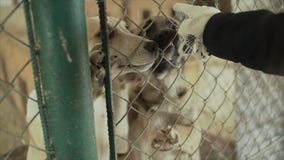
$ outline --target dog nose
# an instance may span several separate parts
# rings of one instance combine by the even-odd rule
[[[150,52],[152,53],[156,53],[158,50],[158,44],[156,42],[152,41],[150,42],[146,42],[144,45],[144,49],[145,49]]]
[[[162,31],[158,36],[158,40],[163,41],[161,40],[169,39],[173,39],[171,38],[175,37],[176,33],[176,31],[170,30],[164,30],[166,31]]]
[[[174,39],[177,33],[176,31],[172,30],[165,30],[161,32],[156,36],[155,35],[154,41],[158,43],[160,48],[162,49],[166,49],[164,48],[167,47]]]

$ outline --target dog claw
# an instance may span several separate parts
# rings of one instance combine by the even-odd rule
[[[158,131],[158,133],[156,137],[152,142],[152,147],[160,151],[168,151],[174,149],[179,140],[178,134],[176,132],[171,126],[167,126],[169,127],[162,129]]]

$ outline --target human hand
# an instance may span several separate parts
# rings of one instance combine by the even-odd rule
[[[181,19],[181,23],[178,30],[178,34],[182,37],[183,41],[179,47],[179,51],[180,53],[191,54],[196,54],[200,56],[201,58],[205,58],[208,54],[206,48],[203,43],[203,32],[207,23],[211,17],[215,14],[221,12],[217,8],[205,6],[196,6],[182,3],[178,3],[173,6],[173,10],[175,11],[175,15],[180,21]]]

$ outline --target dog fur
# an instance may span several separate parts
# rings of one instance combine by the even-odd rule
[[[112,17],[107,17],[109,37],[109,49],[111,64],[111,69],[112,79],[114,79],[125,74],[138,71],[141,72],[148,70],[153,64],[158,54],[157,43],[131,33],[127,30],[124,22]],[[107,122],[104,93],[103,80],[105,73],[102,67],[104,62],[103,59],[103,55],[101,52],[101,43],[98,17],[92,17],[87,20],[89,54],[90,58],[91,76],[93,87],[93,92],[94,96],[93,105],[95,117],[94,123],[96,132],[96,137],[98,152],[98,158],[101,160],[105,160],[109,159],[109,150]],[[42,129],[39,117],[38,115],[29,127],[29,131],[31,134],[31,144],[39,148],[44,148]],[[116,123],[124,116],[127,110],[127,103],[120,98],[114,95],[114,119]],[[118,124],[115,129],[118,136],[128,138],[128,130],[127,117]],[[26,119],[29,123],[38,112],[38,107],[36,103],[29,100],[27,104],[27,114]],[[46,154],[33,147],[29,147],[28,152],[27,159],[34,159],[41,160],[45,159]],[[114,81],[113,86],[114,92],[127,100],[128,98],[127,87],[123,87],[120,81]],[[128,145],[127,141],[123,141],[120,139],[116,139],[118,153],[125,152],[128,150]],[[35,91],[32,91],[31,97],[36,98]]]

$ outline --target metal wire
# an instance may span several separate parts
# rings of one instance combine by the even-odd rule
[[[100,28],[101,28],[102,48],[102,50],[104,54],[104,59],[105,63],[104,66],[106,74],[104,81],[105,87],[105,94],[106,102],[108,129],[109,138],[110,160],[116,160],[117,158],[116,150],[115,145],[115,139],[114,126],[113,113],[112,94],[110,64],[110,57],[108,47],[108,42],[107,23],[107,19],[106,15],[105,6],[106,5],[104,0],[99,0],[97,1],[99,8]]]

